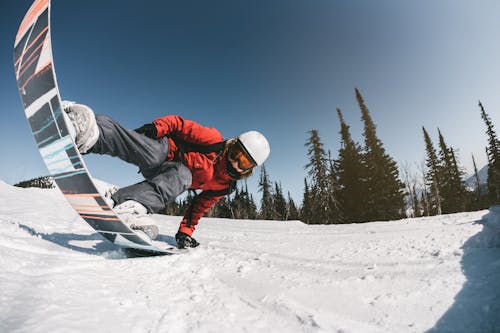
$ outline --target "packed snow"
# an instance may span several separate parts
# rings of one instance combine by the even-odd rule
[[[101,237],[72,210],[58,190],[23,189],[0,183],[0,332],[301,332],[500,332],[500,206],[484,211],[396,221],[345,225],[306,225],[298,221],[282,222],[202,218],[195,236],[203,245],[184,254],[158,257],[131,258]],[[180,217],[154,215],[160,227],[160,241],[173,245]]]

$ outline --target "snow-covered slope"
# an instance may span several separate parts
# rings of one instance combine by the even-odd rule
[[[74,213],[57,190],[19,189],[0,182],[0,332],[370,332],[500,332],[500,208],[495,212],[485,211],[389,222],[331,226],[308,226],[298,222],[242,221],[219,219],[202,219],[196,234],[202,245],[186,254],[174,256],[127,259],[124,254],[105,241]],[[161,240],[172,244],[179,217],[155,216],[160,226]]]

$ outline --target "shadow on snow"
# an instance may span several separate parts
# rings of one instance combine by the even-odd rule
[[[453,304],[427,333],[448,332],[500,332],[500,206],[493,206],[489,213],[476,223],[483,225],[482,231],[470,238],[463,246],[463,256],[461,262],[462,271],[466,279],[461,291],[455,296]]]
[[[91,235],[83,235],[72,233],[41,233],[29,226],[22,224],[18,224],[19,228],[27,232],[32,235],[66,248],[79,252],[92,255],[97,255],[110,254],[117,251],[123,254],[123,256],[115,256],[117,255],[105,256],[109,259],[122,259],[128,257],[137,257],[130,254],[123,250],[118,246],[110,242],[97,232]],[[156,240],[172,246],[176,247],[176,241],[173,236],[159,235]],[[94,241],[95,243],[90,247],[80,246],[73,244],[76,242],[82,242],[84,241]]]
[[[22,224],[18,224],[18,227],[32,235],[66,248],[79,252],[95,255],[101,255],[106,252],[119,250],[119,247],[105,240],[98,232],[91,235],[82,235],[71,233],[41,233],[29,226]],[[79,241],[102,241],[95,244],[91,247],[85,247],[75,245],[71,243]]]

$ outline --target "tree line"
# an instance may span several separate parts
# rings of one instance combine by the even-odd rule
[[[341,140],[337,158],[332,158],[330,151],[326,152],[317,130],[309,130],[309,138],[306,144],[309,162],[306,167],[308,177],[304,179],[305,190],[301,210],[301,220],[307,223],[322,224],[357,223],[361,222],[391,220],[403,217],[405,211],[404,192],[404,185],[400,179],[397,165],[394,159],[386,152],[382,142],[377,135],[376,126],[360,92],[356,87],[355,93],[364,126],[363,136],[364,140],[363,146],[353,140],[349,126],[344,119],[341,109],[337,107],[337,114],[339,119]]]
[[[411,205],[414,216],[427,216],[488,208],[489,205],[500,204],[500,145],[492,123],[481,102],[479,102],[479,111],[487,129],[488,143],[486,154],[488,158],[488,170],[487,187],[483,188],[479,178],[474,155],[472,157],[475,183],[473,188],[467,188],[463,180],[465,173],[459,165],[456,149],[447,145],[441,132],[438,128],[438,149],[436,149],[427,130],[422,127],[426,150],[425,171],[424,176],[425,181],[419,198],[414,184],[408,187],[412,198]]]
[[[439,127],[437,149],[426,127],[421,127],[425,144],[426,156],[420,167],[421,177],[412,174],[407,165],[402,168],[402,177],[395,161],[386,151],[382,142],[377,135],[376,126],[360,91],[356,87],[355,96],[360,109],[363,126],[363,144],[354,141],[340,107],[336,111],[340,125],[340,143],[337,157],[333,158],[331,152],[326,150],[317,129],[307,131],[308,138],[305,144],[308,162],[305,168],[303,200],[298,207],[289,193],[285,196],[281,182],[272,180],[265,166],[261,167],[258,190],[261,195],[259,208],[253,195],[249,192],[247,183],[239,184],[235,192],[219,201],[208,213],[208,217],[269,220],[300,220],[309,224],[331,224],[394,220],[409,216],[426,216],[487,208],[490,204],[500,204],[500,144],[492,122],[483,105],[479,101],[479,112],[486,126],[488,145],[485,150],[488,158],[488,176],[486,188],[480,182],[474,156],[473,157],[475,188],[467,188],[464,181],[465,173],[461,167],[457,149],[447,144]],[[161,213],[171,215],[183,215],[195,194],[191,193],[166,207]],[[53,180],[48,175],[19,183],[14,186],[52,188]]]
[[[409,216],[416,217],[483,209],[495,204],[500,204],[500,144],[491,119],[479,101],[479,108],[481,117],[485,123],[488,142],[486,149],[488,160],[488,176],[486,189],[480,182],[474,156],[473,158],[475,186],[471,188],[466,187],[464,170],[459,164],[459,158],[457,150],[446,143],[442,133],[438,128],[438,146],[437,150],[426,128],[422,127],[427,156],[421,168],[423,182],[419,184],[418,177],[411,175],[408,166],[403,167],[403,179],[401,179],[396,162],[385,151],[383,144],[377,136],[374,122],[359,90],[355,89],[356,98],[361,111],[361,116],[364,126],[364,142],[363,146],[353,140],[341,110],[337,107],[337,114],[339,119],[341,140],[337,158],[332,160],[330,152],[326,153],[317,130],[309,130],[309,138],[306,144],[309,161],[306,167],[309,178],[305,179],[304,197],[300,211],[301,220],[307,223],[352,223],[391,220]]]
[[[281,183],[277,181],[272,181],[266,168],[262,165],[259,181],[258,189],[261,194],[260,207],[259,209],[253,196],[249,191],[246,181],[242,184],[238,186],[233,194],[225,196],[218,202],[214,206],[205,216],[210,217],[238,219],[263,220],[276,220],[280,221],[300,219],[299,209],[292,198],[290,193],[285,197]],[[187,196],[182,199],[168,205],[161,213],[169,215],[183,215],[196,194],[189,192]]]
[[[54,182],[52,177],[50,176],[42,176],[40,177],[39,177],[24,181],[22,181],[16,184],[14,184],[14,186],[24,188],[34,187],[39,188],[47,189],[54,188]]]

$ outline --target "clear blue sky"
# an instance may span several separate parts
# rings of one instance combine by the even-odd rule
[[[279,180],[297,201],[301,201],[306,160],[305,144],[308,129],[318,129],[325,146],[336,156],[339,145],[339,123],[334,109],[341,107],[355,139],[362,140],[360,114],[354,95],[354,86],[360,89],[370,110],[386,149],[399,163],[419,163],[425,156],[421,127],[425,126],[437,141],[437,126],[441,130],[448,144],[458,149],[462,165],[472,172],[471,153],[482,167],[486,162],[484,150],[486,143],[485,129],[477,107],[478,99],[482,100],[500,134],[500,1],[438,1],[362,0],[346,1],[306,0],[142,1],[74,1],[52,0],[52,36],[55,66],[62,98],[87,103],[98,113],[107,114],[133,129],[164,114],[178,114],[206,125],[216,127],[228,138],[250,129],[256,129],[268,136],[273,151],[266,165],[272,180]],[[0,179],[10,184],[47,173],[29,131],[15,84],[12,61],[12,48],[17,28],[31,1],[9,0],[0,3]],[[123,186],[140,180],[135,168],[113,158],[88,156],[86,160],[93,176]],[[259,171],[248,184],[255,192]]]

